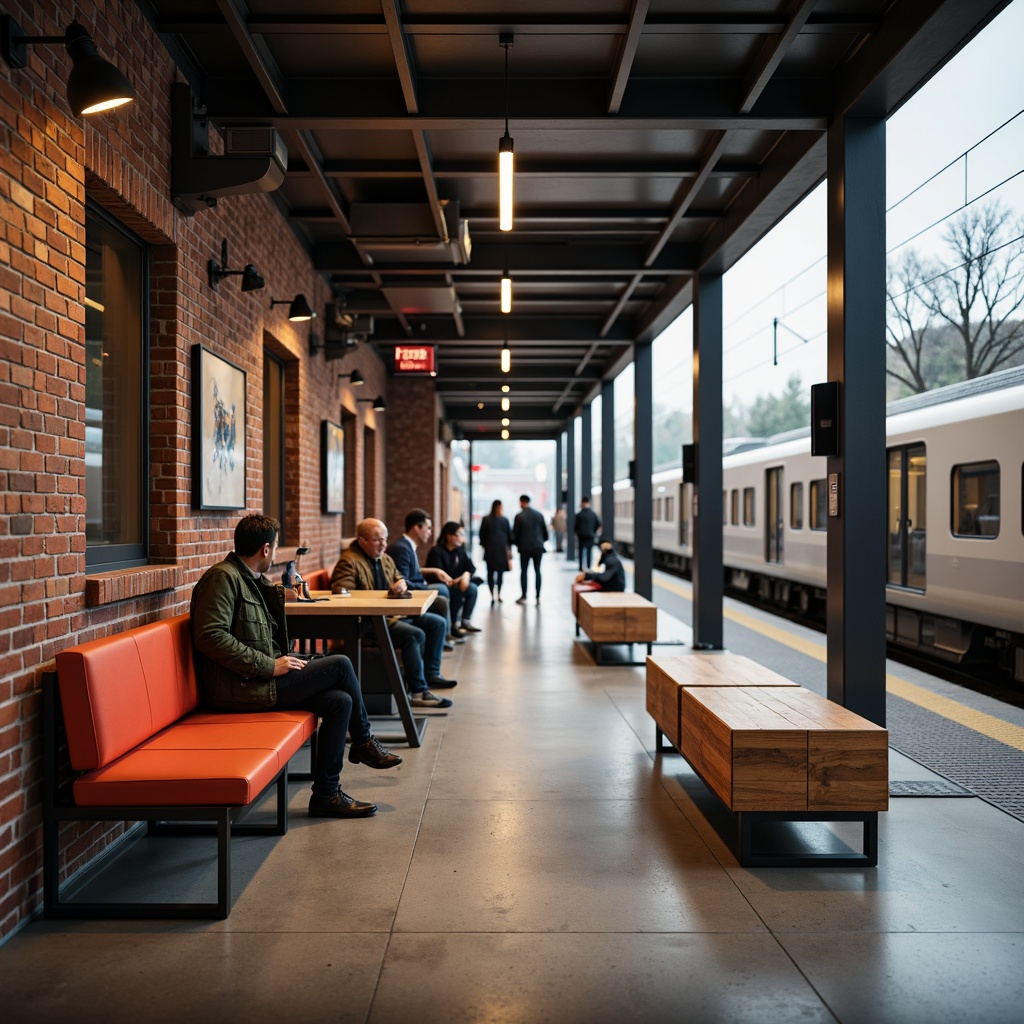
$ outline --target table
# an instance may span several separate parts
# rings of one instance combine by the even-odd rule
[[[629,592],[588,591],[579,593],[577,599],[577,622],[594,644],[596,664],[601,664],[601,644],[626,644],[647,643],[647,654],[651,654],[651,643],[657,640],[657,606],[640,595]]]
[[[359,625],[364,618],[369,620],[382,655],[404,732],[404,739],[412,747],[420,747],[427,718],[413,716],[397,659],[387,626],[387,618],[394,615],[415,616],[426,610],[436,596],[436,590],[410,591],[410,600],[387,599],[387,591],[360,591],[343,596],[324,591],[312,591],[313,598],[327,598],[311,602],[286,602],[286,610],[289,636],[294,639],[315,641],[339,639],[345,642],[347,652],[355,652],[353,661],[357,674],[361,679],[361,641]],[[382,734],[379,738],[393,743],[402,741],[402,734],[396,739]]]

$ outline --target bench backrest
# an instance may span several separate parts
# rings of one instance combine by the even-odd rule
[[[332,569],[323,568],[312,572],[304,577],[311,591],[327,591],[331,589],[331,582]]]
[[[189,615],[165,619],[67,649],[55,656],[71,765],[77,771],[93,770],[110,762],[195,708],[199,702]]]

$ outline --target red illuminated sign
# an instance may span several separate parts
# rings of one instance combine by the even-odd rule
[[[394,349],[394,373],[399,374],[436,374],[435,359],[436,346],[419,345],[401,346],[396,345]]]

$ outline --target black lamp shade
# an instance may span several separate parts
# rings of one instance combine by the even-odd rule
[[[386,404],[383,396],[378,396],[373,400],[372,409],[375,411],[382,412],[386,411]]]
[[[101,112],[134,100],[135,92],[128,80],[114,65],[100,57],[93,42],[79,22],[72,22],[65,34],[67,51],[74,64],[67,83],[67,96],[70,107],[75,116]]]
[[[288,316],[288,320],[297,322],[311,320],[315,315],[304,295],[300,293],[296,295],[290,304]]]
[[[350,378],[350,382],[352,386],[362,386],[365,382],[364,378],[358,369],[351,371]]]
[[[265,284],[265,280],[256,270],[253,264],[247,264],[242,271],[241,291],[246,292],[255,291],[264,288]]]

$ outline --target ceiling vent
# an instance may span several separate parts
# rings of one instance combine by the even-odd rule
[[[460,217],[459,201],[449,201],[441,206],[444,237],[439,237],[431,207],[427,204],[399,204],[355,203],[350,206],[351,240],[363,256],[374,264],[403,263],[429,263],[463,265],[469,263],[471,251],[468,223]]]

